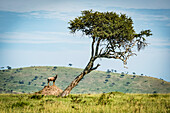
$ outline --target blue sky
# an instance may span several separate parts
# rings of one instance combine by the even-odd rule
[[[144,50],[137,52],[138,56],[131,57],[128,62],[128,69],[123,68],[123,63],[118,60],[113,60],[101,59],[96,62],[101,64],[98,70],[116,69],[118,72],[127,71],[130,73],[135,72],[138,74],[142,74],[153,77],[162,78],[167,81],[170,81],[170,64],[169,60],[170,56],[170,5],[170,0],[102,0],[71,0],[73,1],[65,0],[0,0],[0,67],[10,66],[14,68],[20,67],[37,66],[68,66],[69,62],[73,64],[73,67],[84,68],[89,61],[91,40],[87,37],[79,33],[74,35],[69,33],[69,30],[67,29],[69,20],[81,15],[81,11],[86,10],[92,9],[95,11],[111,11],[119,13],[124,13],[133,19],[136,32],[147,29],[152,29],[153,36],[149,37],[147,41],[150,45]]]

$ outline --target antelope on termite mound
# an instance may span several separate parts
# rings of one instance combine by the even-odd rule
[[[53,86],[55,86],[55,80],[56,80],[58,75],[56,73],[56,76],[52,77],[48,77],[47,82],[48,80],[48,88],[49,86],[49,82],[52,81],[53,81]]]

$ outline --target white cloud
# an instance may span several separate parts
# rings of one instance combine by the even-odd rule
[[[108,9],[112,8],[111,12],[112,11],[115,11],[119,13],[119,12],[127,14],[132,17],[139,20],[170,20],[170,18],[164,15],[146,15],[140,14],[126,10],[127,8],[144,9],[170,9],[169,0],[137,0],[139,1],[133,0],[106,0],[108,1],[101,0],[95,1],[97,0],[92,1],[88,0],[84,1],[80,0],[71,0],[73,1],[65,0],[17,0],[1,0],[0,3],[0,10],[4,11],[21,12],[26,12],[28,13],[21,15],[24,16],[32,16],[38,18],[58,18],[62,20],[67,21],[76,17],[79,16],[81,11],[83,10],[87,10],[91,9],[99,11],[108,11]],[[117,7],[122,8],[122,10],[117,10],[116,6]]]
[[[40,18],[53,19],[57,18],[61,20],[67,21],[68,22],[70,20],[75,18],[76,17],[78,16],[76,15],[80,15],[80,11],[79,13],[63,12],[51,11],[34,11],[32,12],[24,13],[20,14],[20,16],[31,17]]]
[[[138,14],[133,15],[135,16],[135,19],[140,20],[146,21],[149,20],[156,20],[161,21],[170,20],[170,18],[168,16],[164,15],[148,15]]]
[[[65,0],[47,0],[49,1],[45,0],[14,0],[16,1],[12,0],[1,0],[0,3],[1,3],[0,8],[0,10],[8,11],[19,12],[23,12],[40,11],[55,11],[62,12],[60,11],[73,12],[83,8],[82,4],[81,6],[80,3],[80,2]]]
[[[64,43],[65,45],[65,43],[69,44],[67,43],[74,44],[83,44],[90,43],[88,42],[90,41],[85,38],[79,39],[81,38],[73,38],[72,39],[73,35],[68,33],[62,32],[33,32],[29,33],[17,32],[5,32],[7,33],[0,34],[0,42],[5,43],[26,43],[39,44],[46,43],[44,44],[51,43]],[[78,35],[79,37],[79,34]]]
[[[148,43],[152,46],[162,47],[169,46],[170,48],[170,40],[161,38],[148,38]]]
[[[0,3],[0,10],[18,12],[26,12],[37,11],[41,11],[41,10],[45,11],[70,12],[78,12],[85,9],[96,9],[98,10],[105,9],[108,7],[116,7],[127,8],[146,9],[170,9],[170,1],[168,0],[137,0],[139,1],[133,0],[106,0],[108,1],[102,0],[88,0],[84,1],[80,0],[71,0],[73,1],[65,0],[1,0]]]

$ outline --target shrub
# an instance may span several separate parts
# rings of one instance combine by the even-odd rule
[[[55,67],[52,68],[57,69],[56,65]]]
[[[153,91],[154,94],[158,92],[157,91]]]
[[[107,75],[107,77],[111,77],[111,75]]]
[[[123,73],[120,77],[121,78],[125,77],[124,76]]]
[[[106,73],[110,73],[111,72],[108,68],[106,72]]]
[[[12,104],[12,108],[17,107],[23,107],[27,105],[30,105],[28,104],[30,103],[26,102],[18,101],[20,102],[15,102],[17,103]]]
[[[31,85],[31,82],[28,82],[28,85]]]
[[[130,84],[130,82],[126,82],[126,84]]]
[[[79,97],[81,96],[71,96],[73,95],[70,96],[72,100],[71,101],[71,102],[75,103],[79,103],[83,100]]]
[[[19,72],[21,71],[18,69],[16,69],[16,73]]]
[[[110,78],[110,76],[105,77],[108,78]]]
[[[32,99],[41,99],[45,96],[43,95],[33,95],[28,98]]]
[[[105,82],[108,82],[108,79],[106,79]]]
[[[150,97],[154,97],[154,98],[158,97],[158,94],[154,93],[156,94],[152,94],[148,96]]]
[[[43,86],[47,83],[44,82],[42,82],[41,86]]]
[[[19,84],[24,84],[24,83],[23,79],[22,81],[19,81]]]
[[[44,101],[47,103],[52,103],[56,102],[52,99],[48,99]]]
[[[39,76],[35,76],[34,80],[36,80],[38,77]]]
[[[53,67],[52,71],[56,71],[57,67],[55,67],[57,66]]]
[[[114,92],[111,92],[107,94],[104,93],[100,96],[98,100],[97,105],[105,105],[110,103],[110,99],[114,97],[115,93],[114,95]]]

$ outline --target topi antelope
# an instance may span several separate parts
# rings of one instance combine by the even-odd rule
[[[55,77],[50,77],[47,79],[48,83],[48,87],[49,86],[49,82],[52,81],[53,81],[53,86],[55,86],[55,79],[56,81],[58,74],[57,76],[57,73]]]

